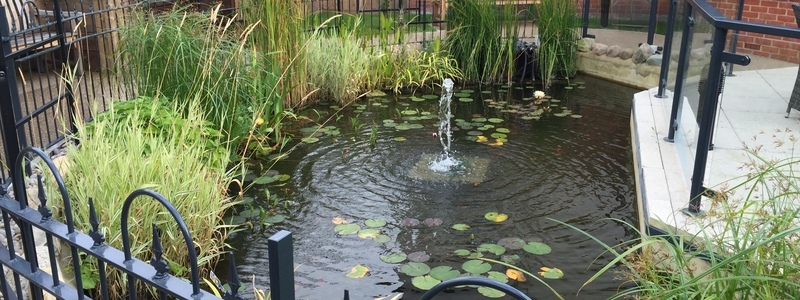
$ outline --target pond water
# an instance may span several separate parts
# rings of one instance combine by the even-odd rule
[[[481,244],[504,244],[505,256],[518,255],[517,265],[535,273],[543,266],[563,270],[563,279],[543,279],[567,299],[605,299],[624,284],[611,274],[600,278],[575,295],[581,285],[612,257],[606,255],[594,261],[605,250],[591,239],[548,218],[571,224],[610,244],[636,237],[633,231],[606,218],[618,218],[635,224],[634,186],[629,123],[631,97],[637,90],[581,75],[570,84],[552,88],[550,101],[534,104],[534,86],[525,85],[473,88],[473,92],[456,87],[452,105],[453,123],[452,156],[462,162],[460,172],[446,173],[429,171],[429,162],[443,151],[440,141],[434,134],[438,126],[439,93],[417,93],[418,98],[390,95],[362,100],[344,108],[324,126],[328,126],[294,148],[287,158],[276,163],[271,169],[291,177],[279,185],[258,185],[247,192],[257,203],[267,203],[263,188],[267,187],[284,203],[278,210],[288,219],[263,231],[241,231],[228,242],[236,248],[239,275],[248,283],[254,274],[256,286],[268,286],[267,238],[282,228],[293,232],[296,270],[297,299],[340,299],[347,288],[353,299],[368,299],[403,292],[406,299],[418,299],[422,292],[412,285],[412,278],[400,272],[402,263],[390,264],[380,259],[393,253],[414,253],[430,267],[449,266],[463,273],[462,264],[470,259],[453,253],[460,248],[474,253]],[[388,224],[377,228],[381,238],[367,231],[362,239],[356,234],[336,234],[334,221],[344,220],[366,229],[366,219],[384,219]],[[536,299],[556,299],[548,289],[531,279],[511,284]],[[547,244],[553,252],[537,256],[509,244],[510,238]],[[473,288],[460,288],[441,295],[435,299],[486,299]],[[323,121],[340,109],[323,105],[305,116]],[[357,264],[369,268],[369,274],[363,278],[349,278],[345,275]],[[298,137],[309,136],[311,121],[297,128],[288,128]],[[508,219],[500,223],[489,220],[484,216],[491,211],[507,215]],[[468,224],[470,229],[462,231],[453,229],[454,224]],[[506,267],[492,263],[492,270],[505,273]],[[498,259],[502,257],[484,250],[485,258]],[[535,111],[549,105],[551,111],[536,115]],[[376,130],[374,147],[370,141],[373,126]]]

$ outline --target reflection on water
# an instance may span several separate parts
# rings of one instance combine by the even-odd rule
[[[283,199],[299,203],[283,211],[290,219],[264,233],[241,232],[229,242],[237,247],[239,274],[245,279],[254,275],[258,287],[268,286],[266,239],[280,228],[292,231],[295,239],[296,286],[298,299],[339,299],[347,288],[355,299],[370,299],[397,291],[405,293],[405,299],[416,299],[422,294],[411,285],[409,276],[398,273],[399,264],[386,264],[379,257],[396,252],[423,252],[430,255],[429,266],[447,265],[459,270],[465,259],[452,253],[459,248],[474,251],[478,245],[513,237],[546,243],[554,250],[548,255],[535,255],[519,250],[508,250],[507,254],[519,254],[521,266],[533,272],[544,266],[561,268],[565,278],[546,281],[567,299],[605,299],[623,284],[610,275],[599,278],[575,296],[579,287],[611,258],[607,255],[595,260],[605,250],[589,238],[547,219],[551,218],[574,225],[611,244],[635,237],[628,228],[606,219],[617,218],[634,223],[634,190],[629,128],[630,102],[635,90],[587,77],[575,80],[584,83],[567,90],[556,87],[551,113],[546,113],[537,120],[525,112],[542,109],[530,100],[533,88],[497,87],[485,92],[477,89],[466,97],[458,97],[458,88],[452,106],[454,116],[452,154],[464,163],[464,172],[434,173],[423,167],[443,150],[435,134],[438,124],[436,98],[424,100],[403,97],[365,100],[343,110],[344,116],[338,124],[341,135],[321,135],[318,143],[299,145],[287,160],[279,162],[274,168],[293,177],[285,186],[273,189]],[[333,230],[335,216],[363,226],[366,219],[381,218],[389,223],[380,230],[391,239],[382,243],[352,235],[338,236]],[[549,292],[533,280],[513,285],[537,299],[555,299]],[[436,299],[483,299],[474,289],[458,289]],[[369,276],[358,280],[344,277],[358,263],[370,268]],[[503,212],[510,217],[500,224],[489,221],[483,216],[488,212]],[[355,134],[346,120],[356,116],[367,126]],[[442,225],[426,226],[425,222],[412,226],[403,220],[424,220],[429,218],[442,220]],[[370,147],[369,136],[372,125],[379,128],[375,147]],[[464,232],[450,229],[458,222],[472,227]],[[583,117],[558,116],[552,115],[565,109]],[[261,202],[263,191],[251,190],[250,194]],[[490,135],[505,131],[505,142]],[[505,272],[499,264],[492,270]]]

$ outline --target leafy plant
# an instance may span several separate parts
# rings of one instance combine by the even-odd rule
[[[224,242],[229,228],[221,222],[224,212],[234,204],[226,195],[227,183],[233,178],[227,170],[228,155],[213,159],[215,149],[209,149],[204,139],[213,137],[195,135],[205,123],[199,112],[198,103],[187,109],[188,117],[181,119],[177,116],[169,130],[155,130],[151,127],[143,126],[141,120],[151,117],[151,108],[135,106],[126,112],[127,118],[120,117],[114,107],[92,123],[90,131],[85,124],[78,124],[78,134],[70,137],[80,146],[70,148],[67,152],[69,167],[64,176],[72,203],[74,223],[77,229],[87,233],[90,228],[88,205],[73,205],[94,198],[100,223],[100,229],[105,235],[107,244],[121,249],[120,214],[125,198],[134,190],[141,188],[153,189],[165,196],[179,211],[193,236],[198,254],[198,265],[203,269],[212,269],[226,246]],[[149,249],[152,238],[150,224],[155,224],[162,233],[161,240],[169,266],[177,277],[186,277],[188,263],[186,249],[176,224],[158,202],[144,198],[135,200],[135,209],[130,219],[130,238],[133,256],[148,261],[151,257]],[[126,278],[124,273],[108,268],[108,279],[110,298],[121,298],[126,292]],[[63,218],[63,208],[52,182],[48,182],[49,195],[54,199],[54,215]],[[158,109],[173,110],[165,115],[178,116],[182,113],[174,106],[162,107]],[[92,274],[97,274],[95,260],[83,260],[82,267],[94,266]],[[99,161],[104,167],[98,168]],[[141,285],[140,292],[146,291]]]
[[[573,77],[577,71],[576,62],[577,42],[579,38],[577,29],[580,25],[580,20],[577,15],[576,4],[572,1],[550,0],[542,0],[537,7],[537,23],[539,30],[540,45],[539,50],[539,67],[544,80],[545,88],[549,88],[552,81],[553,76]]]
[[[441,85],[445,78],[450,78],[454,80],[462,79],[463,75],[455,59],[451,58],[448,54],[441,49],[441,41],[438,37],[433,43],[431,49],[426,51],[409,50],[403,59],[403,63],[397,67],[398,73],[394,79],[393,90],[398,93],[405,88],[413,88],[422,87],[431,88]]]

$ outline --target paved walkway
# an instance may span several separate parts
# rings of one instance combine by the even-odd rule
[[[714,150],[710,152],[706,170],[705,186],[714,189],[728,189],[744,181],[744,176],[751,172],[760,159],[776,161],[800,156],[798,145],[800,137],[800,112],[793,110],[789,118],[784,117],[788,102],[798,71],[798,66],[783,62],[783,68],[737,71],[733,77],[727,77],[722,97],[713,141]],[[687,206],[689,200],[690,178],[693,167],[697,134],[697,126],[694,117],[697,94],[687,93],[681,111],[690,117],[681,120],[674,144],[663,140],[667,136],[672,98],[655,98],[656,89],[636,93],[634,98],[632,120],[633,141],[636,158],[637,181],[643,214],[653,224],[660,222],[693,234],[699,231],[698,222],[679,211]],[[744,198],[743,189],[739,189],[728,201],[736,201]],[[703,198],[702,211],[708,211],[711,204],[707,198]],[[697,90],[696,85],[686,87],[686,91]]]

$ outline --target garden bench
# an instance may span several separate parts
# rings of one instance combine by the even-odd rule
[[[23,52],[16,59],[28,56],[32,53],[60,46],[56,25],[44,26],[55,21],[55,14],[54,10],[39,9],[36,3],[30,0],[1,0],[0,5],[4,6],[10,33],[11,53]],[[61,12],[65,32],[64,37],[66,43],[70,43],[79,37],[76,21],[80,16],[80,12]],[[72,43],[74,52],[71,56],[71,66],[75,68],[77,74],[83,73],[80,43]]]

